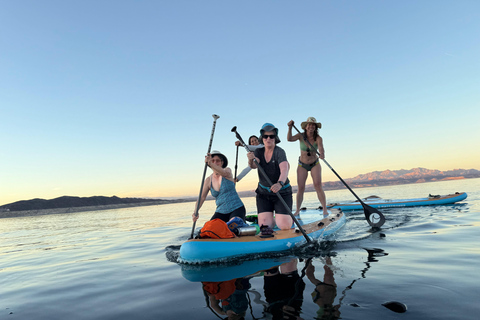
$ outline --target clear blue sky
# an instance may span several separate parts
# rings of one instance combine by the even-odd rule
[[[480,128],[480,1],[181,1],[0,1],[0,204],[32,198],[53,198],[64,195],[87,196],[160,197],[198,195],[213,121],[212,114],[219,114],[213,147],[226,153],[233,170],[235,159],[234,135],[229,130],[235,125],[244,138],[257,133],[264,122],[271,122],[279,127],[282,144],[293,167],[289,178],[296,184],[295,166],[299,153],[298,144],[286,142],[287,122],[292,119],[299,124],[311,115],[321,122],[327,160],[343,178],[378,170],[423,167],[442,170],[480,168]],[[252,173],[237,186],[239,190],[253,190],[257,173]],[[323,167],[324,181],[337,180],[327,167]],[[239,171],[246,165],[245,151],[239,150]]]

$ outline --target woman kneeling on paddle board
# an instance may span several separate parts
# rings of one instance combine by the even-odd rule
[[[195,214],[202,206],[209,192],[216,198],[216,210],[211,220],[218,218],[226,222],[227,222],[234,217],[240,217],[244,222],[245,220],[246,210],[236,191],[231,169],[227,167],[228,161],[224,155],[218,151],[213,151],[205,157],[205,161],[209,167],[213,170],[213,174],[205,179],[199,205],[197,202],[198,207],[192,215],[193,221],[197,220],[199,216]]]
[[[321,123],[317,123],[315,117],[308,117],[306,121],[301,123],[301,126],[304,131],[303,133],[298,133],[292,136],[292,127],[295,121],[291,120],[288,124],[287,140],[291,142],[299,140],[301,153],[299,159],[297,170],[297,183],[298,187],[296,199],[296,210],[295,215],[299,214],[303,200],[308,172],[310,172],[312,177],[313,182],[318,198],[323,209],[324,216],[328,215],[325,192],[322,187],[321,174],[321,168],[319,158],[317,155],[317,149],[321,159],[324,159],[324,154],[323,141],[318,133],[318,129],[321,128]],[[312,145],[315,149],[314,150],[310,149]],[[305,142],[306,139],[310,143]]]
[[[261,138],[265,147],[257,149],[253,152],[247,153],[248,161],[249,166],[253,169],[257,169],[257,162],[274,185],[269,185],[263,174],[259,173],[259,182],[256,191],[256,199],[258,215],[258,222],[259,226],[266,225],[272,228],[276,225],[282,230],[291,229],[293,221],[290,215],[293,201],[292,198],[292,190],[288,178],[289,164],[284,150],[276,145],[280,142],[278,135],[278,130],[273,124],[265,123],[260,131]],[[290,212],[280,200],[276,193],[279,193],[289,208]],[[273,215],[275,211],[275,219]]]

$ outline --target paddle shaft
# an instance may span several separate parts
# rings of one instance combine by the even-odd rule
[[[364,209],[367,220],[369,224],[375,227],[379,227],[384,224],[385,219],[382,213],[376,209],[365,204],[355,193],[339,175],[330,165],[325,159],[322,159],[323,161],[332,171],[339,179],[345,186],[356,198],[361,204]],[[380,223],[373,223],[369,217],[370,215],[365,211],[372,211],[380,215]],[[302,137],[305,142],[309,145],[312,150],[315,150],[318,156],[320,156],[320,154],[318,150],[313,147],[313,146],[307,138],[299,131],[295,125],[292,125],[295,129]]]
[[[203,190],[204,182],[208,165],[209,164],[205,163],[201,185],[198,199],[195,210],[195,215],[198,216],[199,207]],[[214,135],[216,124],[216,122],[219,117],[218,115],[214,114],[212,116],[214,119],[213,125],[207,153],[208,154],[210,153]],[[194,221],[193,224],[190,238],[193,238],[194,231],[195,229],[196,221]]]
[[[308,243],[312,241],[308,236],[305,231],[301,226],[297,219],[294,216],[288,205],[278,191],[277,193],[275,193],[280,201],[284,206],[286,208],[287,212],[292,218],[294,222],[305,238]],[[256,159],[255,157],[253,160],[255,163],[258,169],[265,179],[270,186],[274,185],[273,184],[264,170],[259,164]],[[245,143],[240,135],[236,130],[235,126],[233,129],[232,127],[232,132],[235,132],[237,138],[248,152],[252,152],[251,151]]]
[[[238,154],[239,146],[236,146],[236,156],[235,169],[235,173],[234,180],[236,180],[237,176],[238,160]]]

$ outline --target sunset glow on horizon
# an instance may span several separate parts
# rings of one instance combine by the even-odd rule
[[[123,2],[116,4],[89,1],[75,2],[4,1],[0,25],[3,39],[0,107],[0,205],[35,198],[51,199],[62,196],[176,197],[198,196],[204,168],[204,159],[212,132],[213,114],[219,114],[211,148],[225,153],[233,172],[236,158],[235,136],[230,129],[235,126],[244,139],[256,133],[266,121],[279,128],[280,146],[285,149],[290,165],[290,181],[295,185],[299,145],[286,140],[288,120],[299,124],[311,115],[323,124],[319,134],[323,137],[327,161],[345,179],[373,171],[410,169],[419,167],[446,171],[456,169],[480,169],[479,131],[477,122],[480,117],[480,44],[478,40],[480,2],[442,2],[441,6],[430,2],[319,2],[297,3],[285,1],[246,2],[238,3],[213,1],[191,2]],[[258,172],[253,171],[237,185],[238,191],[255,190]],[[321,161],[323,181],[338,181],[337,177]],[[238,173],[247,165],[245,150],[238,149]]]

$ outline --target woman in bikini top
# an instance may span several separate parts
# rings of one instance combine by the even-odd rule
[[[318,131],[321,127],[321,123],[317,123],[315,117],[310,117],[300,125],[305,132],[292,135],[292,129],[294,122],[292,119],[288,124],[287,140],[292,142],[299,140],[301,152],[297,169],[297,182],[298,188],[296,202],[297,209],[296,210],[295,215],[299,215],[300,210],[303,199],[303,195],[305,191],[305,186],[309,171],[310,172],[317,195],[325,216],[328,215],[326,207],[326,202],[325,193],[322,187],[321,176],[321,168],[319,158],[324,160],[324,155],[323,140],[318,133]],[[306,139],[309,143],[305,142]]]
[[[308,171],[312,171],[311,170],[315,165],[319,163],[319,159],[316,154],[316,152],[318,149],[318,144],[316,140],[313,144],[310,140],[310,143],[313,145],[314,149],[311,149],[310,144],[308,147],[306,144],[304,140],[304,139],[308,139],[304,133],[302,139],[298,140],[300,141],[300,146],[301,154],[299,158],[299,163],[298,165],[304,168]],[[314,158],[313,162],[312,163],[309,159],[307,163],[305,160],[301,158],[308,158],[306,159]]]

